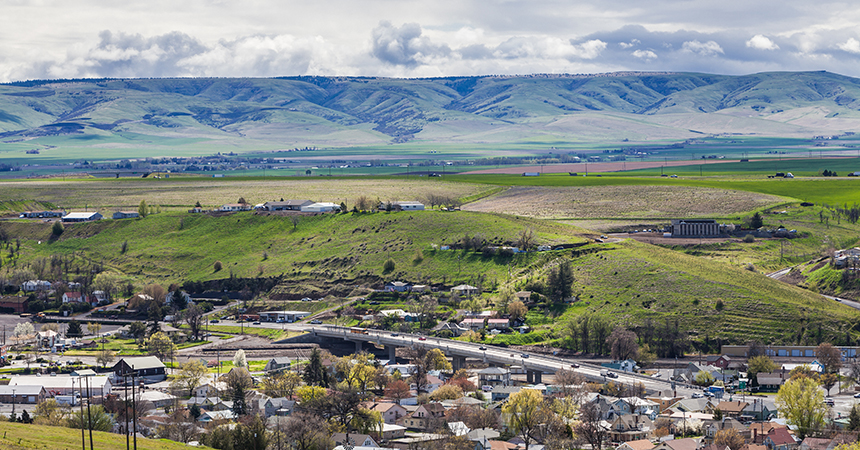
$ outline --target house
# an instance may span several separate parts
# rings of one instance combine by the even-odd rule
[[[235,419],[236,415],[230,410],[222,410],[218,411],[206,411],[202,413],[198,419],[199,422],[207,423],[214,422],[225,421],[229,421]]]
[[[787,428],[787,426],[783,424],[779,424],[774,422],[759,422],[748,425],[751,433],[751,443],[758,444],[762,444],[766,436],[775,428]]]
[[[74,212],[66,215],[61,218],[62,222],[81,222],[94,221],[103,219],[102,215],[96,212]]]
[[[745,402],[741,401],[722,401],[717,404],[716,409],[718,409],[722,412],[723,416],[735,418],[739,417],[742,413],[745,408],[749,406],[749,404]]]
[[[56,344],[59,337],[58,333],[52,330],[46,330],[37,332],[38,340],[40,347],[47,348],[53,348]]]
[[[0,299],[0,312],[4,309],[9,310],[13,313],[23,313],[28,310],[29,302],[29,298],[22,296],[6,296],[1,298]]]
[[[634,372],[638,370],[638,366],[635,361],[631,359],[627,359],[622,361],[614,360],[608,363],[602,363],[601,366],[614,370],[626,372]]]
[[[107,376],[82,377],[64,376],[59,375],[55,376],[49,376],[13,375],[9,382],[8,386],[41,386],[45,388],[48,397],[59,395],[70,395],[75,392],[82,393],[81,396],[86,396],[86,385],[89,384],[89,392],[91,396],[98,397],[110,394],[112,391],[112,384]],[[81,390],[81,383],[84,383],[84,391]]]
[[[287,357],[276,357],[269,360],[266,364],[264,370],[267,372],[280,371],[285,369],[289,369],[291,365],[291,360]]]
[[[141,379],[146,383],[153,383],[166,380],[165,366],[156,356],[148,356],[146,357],[128,357],[122,359],[113,366],[114,378],[120,380],[125,376],[131,378],[132,376],[137,379]]]
[[[777,415],[777,409],[773,400],[767,399],[753,398],[751,403],[742,411],[742,416],[746,416],[758,421],[767,420]]]
[[[674,404],[685,398],[683,397],[646,397],[646,399],[656,403],[658,408],[658,413],[662,413],[669,408]]]
[[[395,211],[421,211],[425,209],[425,205],[417,201],[395,201],[391,203],[392,207]]]
[[[476,318],[469,318],[461,321],[460,324],[461,327],[474,330],[478,330],[484,327],[484,323],[485,319]]]
[[[684,439],[665,440],[658,445],[652,450],[695,450],[698,448],[698,444],[695,439],[689,438],[682,438]]]
[[[386,284],[384,290],[391,292],[407,292],[410,290],[411,284],[398,281],[394,281]]]
[[[300,207],[302,212],[318,212],[323,213],[327,212],[340,211],[340,205],[335,203],[327,202],[320,202]]]
[[[763,444],[769,450],[793,450],[798,447],[798,443],[790,433],[787,428],[774,428],[764,437]]]
[[[728,417],[723,417],[722,419],[706,421],[704,428],[705,439],[712,442],[718,432],[731,429],[736,431],[738,435],[744,438],[744,440],[749,440],[751,433],[750,429],[734,418]]]
[[[30,280],[25,282],[21,284],[21,289],[26,292],[47,291],[53,288],[50,282],[42,280]]]
[[[432,291],[430,287],[426,285],[413,285],[409,288],[410,292],[423,293]]]
[[[112,218],[116,220],[121,219],[135,218],[139,218],[140,216],[141,215],[137,212],[133,211],[116,211],[118,212],[114,212]]]
[[[461,284],[450,289],[451,293],[459,295],[461,297],[465,296],[470,297],[479,293],[479,288],[466,284]]]
[[[382,439],[385,441],[401,438],[405,436],[406,428],[402,426],[394,424],[384,423],[382,425]]]
[[[13,404],[11,403],[22,404],[37,404],[47,399],[47,392],[44,386],[40,385],[22,385],[8,386],[0,385],[0,403]]]
[[[44,210],[40,211],[27,211],[20,214],[19,218],[59,218],[63,217],[66,213],[64,210]]]
[[[627,441],[618,446],[616,450],[651,450],[655,446],[650,440],[646,439],[638,439],[640,440]]]
[[[501,319],[487,319],[487,328],[491,330],[496,329],[501,330],[509,328],[509,324],[510,320],[506,319],[499,318]]]
[[[800,443],[799,450],[828,450],[830,445],[833,440],[828,438],[819,438],[807,437]]]
[[[706,359],[706,365],[710,366],[714,366],[723,369],[728,369],[731,362],[731,358],[727,355],[709,355]]]
[[[263,406],[264,412],[266,417],[277,416],[289,416],[293,411],[296,402],[285,397],[279,397],[277,398],[271,398],[267,399]]]
[[[618,416],[613,420],[609,429],[609,434],[611,442],[625,442],[646,439],[651,432],[653,423],[647,416],[636,414],[623,414]]]
[[[439,378],[433,375],[426,375],[426,383],[422,390],[428,393],[432,393],[445,383]],[[415,390],[419,389],[416,383],[410,383],[410,389]]]
[[[532,293],[531,291],[520,291],[515,294],[515,295],[517,299],[518,300],[524,303],[528,303],[530,301]]]
[[[248,211],[252,209],[252,205],[245,203],[234,203],[232,204],[225,204],[220,207],[217,211],[226,212]]]
[[[617,411],[623,414],[635,414],[646,415],[652,420],[656,420],[657,412],[659,405],[653,401],[636,397],[625,397],[619,399],[613,403]]]
[[[193,392],[194,397],[202,398],[211,397],[216,397],[216,398],[226,392],[228,388],[224,382],[218,382],[216,388],[216,384],[212,382],[207,382],[194,388],[192,392]]]
[[[315,203],[309,200],[285,200],[279,201],[266,202],[262,205],[262,209],[269,211],[301,211],[303,207],[308,206]]]
[[[479,380],[479,386],[490,386],[494,387],[499,386],[511,386],[511,375],[509,370],[501,367],[488,367],[477,372]]]
[[[149,389],[135,394],[136,400],[143,402],[151,402],[155,408],[161,408],[165,406],[172,405],[175,401],[177,397],[168,393],[155,390]],[[121,397],[124,399],[126,398],[131,399],[131,393],[130,390],[126,396]]]
[[[353,433],[346,434],[344,433],[335,433],[330,437],[335,446],[343,445],[344,447],[351,446],[355,446],[376,448],[380,446],[375,442],[371,436],[365,434]],[[348,438],[349,442],[346,442]]]
[[[788,378],[788,374],[783,371],[778,372],[768,373],[764,372],[756,374],[756,379],[758,386],[758,390],[762,392],[777,392],[781,386],[786,380]]]
[[[440,403],[432,402],[419,406],[411,415],[407,415],[400,424],[406,427],[419,430],[432,430],[444,419],[445,411],[444,407]]]
[[[382,416],[383,423],[390,424],[395,424],[401,418],[406,416],[408,412],[404,407],[396,403],[384,402],[374,404],[368,409],[379,412]]]
[[[97,303],[94,298],[82,293],[78,292],[67,292],[63,294],[62,299],[63,303]]]

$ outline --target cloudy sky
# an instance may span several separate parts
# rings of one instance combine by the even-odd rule
[[[118,2],[99,0],[0,0],[0,81],[81,77],[256,77],[310,75],[336,75],[418,77],[466,75],[556,73],[595,73],[621,71],[693,71],[726,74],[743,74],[764,71],[824,70],[860,77],[860,9],[855,2],[822,0],[479,0],[303,0],[159,0]]]

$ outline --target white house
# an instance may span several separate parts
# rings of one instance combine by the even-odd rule
[[[218,211],[225,212],[248,211],[252,209],[252,205],[245,203],[235,203],[233,204],[225,204],[220,207]]]
[[[21,289],[26,292],[43,291],[51,290],[52,286],[50,282],[42,280],[30,280],[25,282],[21,284]]]
[[[103,217],[102,215],[96,212],[74,212],[66,215],[61,218],[62,222],[81,222],[101,220]]]
[[[461,296],[468,296],[477,295],[479,290],[478,288],[467,284],[462,284],[451,288],[451,292],[457,294]]]
[[[396,201],[392,203],[392,208],[396,210],[405,211],[421,211],[425,209],[425,205],[417,201]]]

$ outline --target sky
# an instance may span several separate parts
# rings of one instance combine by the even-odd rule
[[[0,82],[40,79],[95,77],[262,77],[307,75],[340,76],[430,77],[479,75],[574,74],[628,71],[681,71],[739,75],[767,71],[826,71],[860,77],[860,6],[849,1],[771,0],[445,0],[425,1],[403,0],[171,0],[129,1],[79,0],[0,0]]]

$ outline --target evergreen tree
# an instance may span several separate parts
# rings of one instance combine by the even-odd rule
[[[847,431],[860,431],[860,405],[855,404],[852,408],[849,414],[849,422],[847,426]]]
[[[762,227],[763,225],[763,220],[762,215],[758,212],[756,212],[752,217],[750,220],[750,227],[753,229],[757,229]]]
[[[66,331],[66,336],[71,337],[82,337],[82,330],[81,323],[75,320],[71,320],[68,324]]]
[[[321,355],[318,349],[314,348],[310,356],[308,365],[305,368],[303,375],[304,381],[309,385],[314,385],[327,387],[329,383],[328,374],[322,363]]]
[[[547,283],[549,291],[549,297],[554,302],[560,302],[572,295],[572,286],[574,279],[572,269],[569,262],[565,261],[555,268],[551,269]]]

